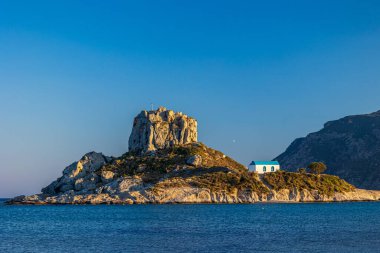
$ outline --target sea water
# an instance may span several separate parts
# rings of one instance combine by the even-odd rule
[[[197,205],[176,205],[74,206],[7,206],[0,203],[0,252],[336,252],[380,252],[380,203],[360,202],[362,203],[319,203],[303,204]]]

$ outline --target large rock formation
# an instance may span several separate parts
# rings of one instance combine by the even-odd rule
[[[170,147],[180,144],[185,144],[197,142],[197,121],[193,118],[187,116],[179,112],[175,112],[160,106],[156,111],[143,111],[134,119],[132,132],[129,139],[129,150],[132,151],[141,151],[139,152],[153,151]]]
[[[102,175],[101,177],[95,173],[97,171],[104,165],[112,160],[112,158],[103,155],[102,153],[91,152],[86,154],[77,162],[75,162],[68,166],[63,170],[63,175],[46,187],[41,190],[44,194],[52,195],[65,192],[71,191],[75,191],[83,193],[90,192],[96,189],[96,185],[103,179]]]
[[[296,139],[285,151],[275,159],[279,161],[284,169],[291,171],[295,171],[299,168],[306,167],[311,161],[321,161],[325,162],[328,168],[327,173],[336,175],[344,179],[358,187],[368,189],[380,189],[380,111],[369,114],[352,116],[348,116],[338,120],[327,122],[322,130],[308,135],[304,138]]]

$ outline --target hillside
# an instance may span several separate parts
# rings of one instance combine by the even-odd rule
[[[282,154],[275,158],[280,162],[283,168],[289,171],[295,171],[299,168],[306,167],[311,161],[322,161],[327,165],[328,169],[325,173],[336,175],[346,180],[357,187],[368,189],[380,189],[380,111],[370,114],[350,116],[337,120],[328,122],[324,125],[323,129],[317,132],[310,134],[303,138],[296,139]]]
[[[299,173],[291,172],[280,171],[273,173],[266,173],[263,177],[263,181],[272,189],[276,191],[280,191],[280,190],[296,188],[300,190],[314,191],[318,191],[319,194],[323,194],[328,196],[332,196],[338,192],[340,193],[354,191],[355,187],[343,180],[336,176],[326,174],[318,175],[313,174],[309,173]]]

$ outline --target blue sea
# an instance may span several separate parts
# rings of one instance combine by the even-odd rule
[[[380,203],[323,203],[301,204],[262,204],[240,205],[171,205],[81,206],[7,206],[0,202],[0,252],[197,252],[343,252],[380,252]]]

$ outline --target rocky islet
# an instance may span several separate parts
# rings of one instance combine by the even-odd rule
[[[208,147],[197,140],[197,121],[191,117],[161,107],[154,111],[143,111],[134,119],[132,132],[129,141],[129,152],[118,158],[105,156],[101,153],[91,152],[84,155],[79,161],[75,162],[64,169],[61,177],[42,189],[42,193],[29,196],[20,196],[9,200],[7,204],[131,204],[154,203],[244,203],[267,202],[303,202],[326,201],[372,201],[380,199],[380,191],[370,191],[357,189],[339,178],[328,175],[322,175],[313,179],[321,181],[316,187],[309,187],[305,184],[289,184],[275,190],[263,177],[248,171],[246,167],[238,163],[221,152]],[[279,181],[291,175],[296,180],[303,180],[306,175],[298,176],[290,172],[275,172]],[[321,190],[331,187],[328,183],[332,180],[343,187],[334,187],[327,193]]]

